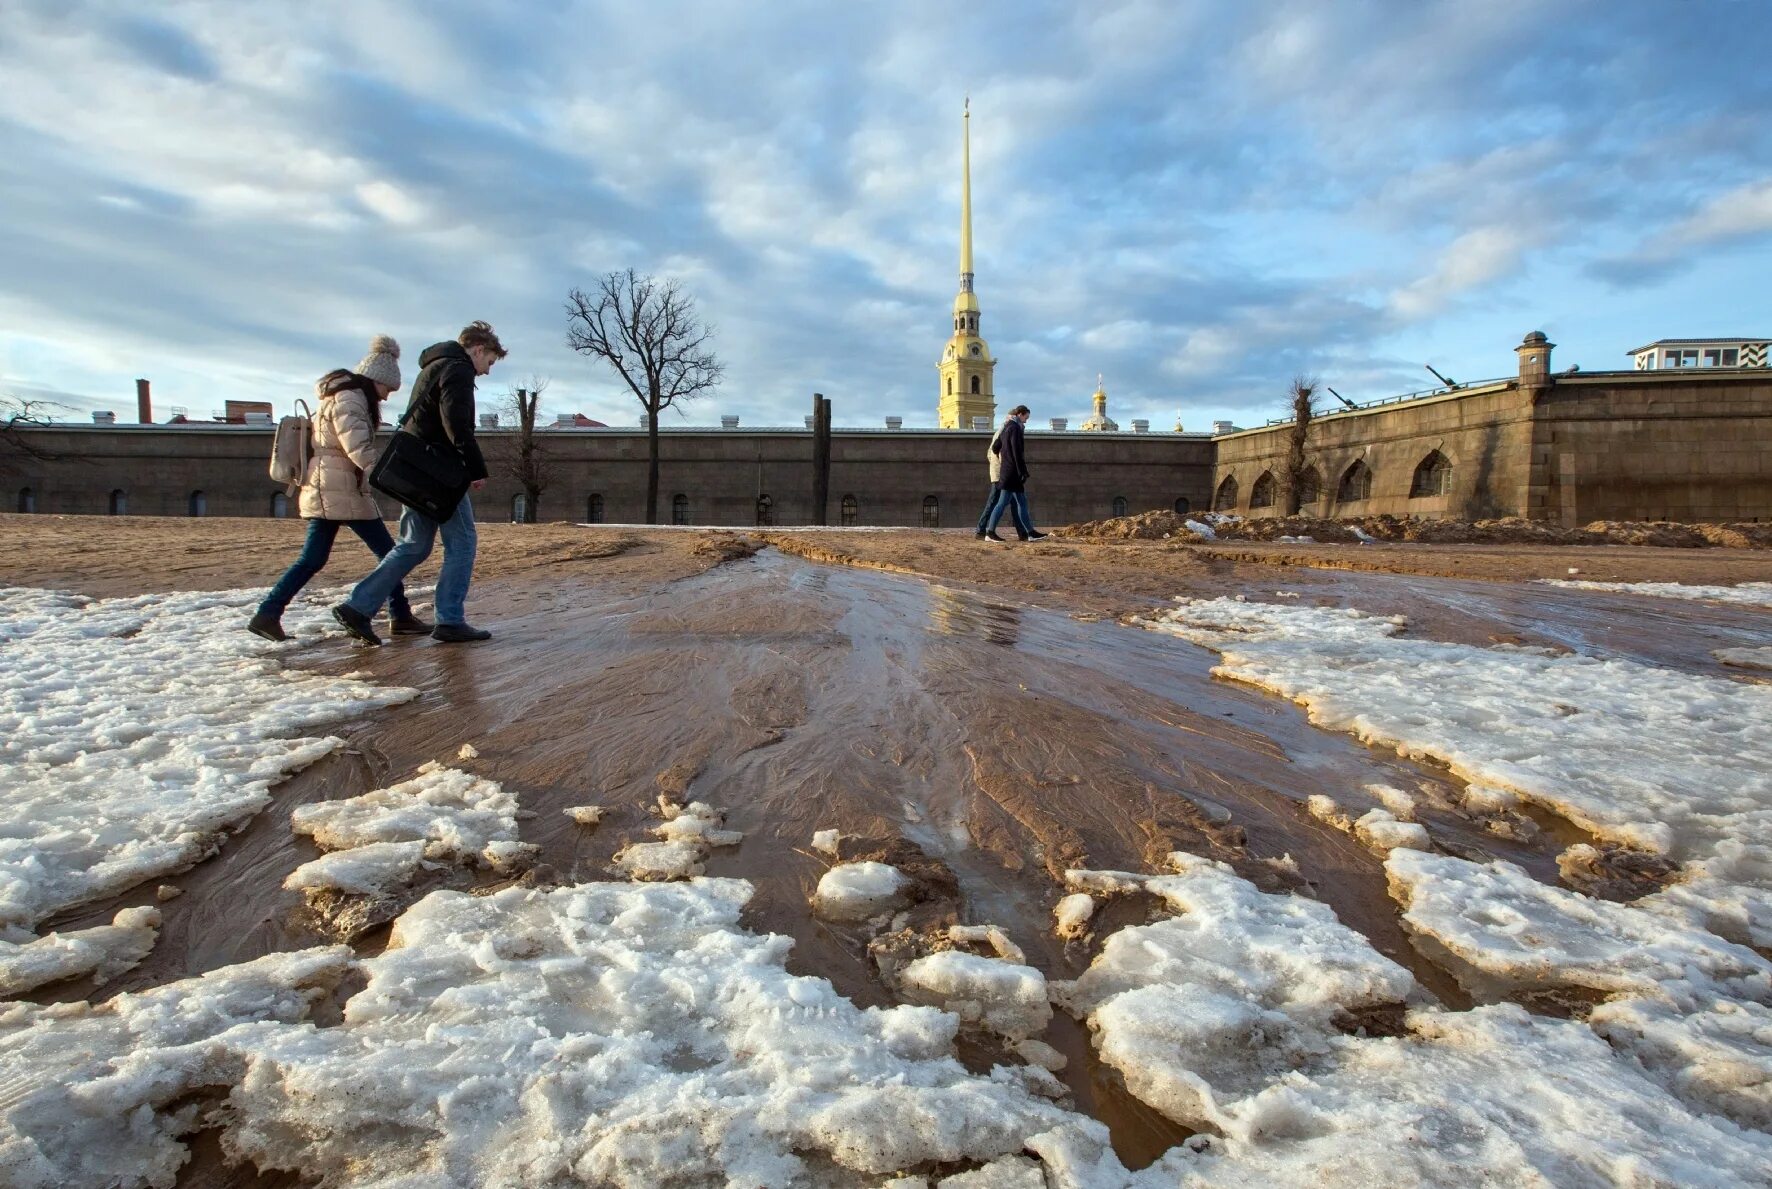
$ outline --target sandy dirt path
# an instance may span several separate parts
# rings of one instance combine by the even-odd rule
[[[1710,666],[1709,648],[1766,641],[1763,613],[1502,582],[1493,547],[1364,547],[1467,574],[1452,580],[1242,558],[1269,547],[1218,549],[1078,545],[985,548],[961,533],[731,533],[486,525],[470,614],[498,632],[493,644],[458,648],[405,639],[373,651],[334,637],[289,662],[421,689],[420,699],[345,729],[346,749],[283,784],[273,804],[214,858],[174,880],[186,894],[163,906],[167,923],[155,953],[102,997],[314,941],[281,878],[317,852],[288,831],[291,807],[389,785],[471,742],[480,756],[459,765],[505,783],[535,817],[522,825],[548,872],[567,880],[607,878],[610,856],[654,827],[658,793],[712,801],[747,839],[714,855],[708,872],[754,880],[753,925],[795,937],[794,970],[823,975],[859,1003],[888,1002],[860,931],[818,922],[806,901],[829,861],[808,847],[815,829],[842,829],[844,858],[887,857],[920,878],[919,925],[958,921],[1003,924],[1051,978],[1076,977],[1095,949],[1055,939],[1050,916],[1067,866],[1148,869],[1173,848],[1220,858],[1263,887],[1313,893],[1450,1003],[1468,1002],[1450,978],[1408,943],[1375,855],[1303,812],[1304,798],[1374,783],[1449,791],[1447,775],[1308,726],[1298,707],[1211,676],[1211,653],[1114,620],[1179,594],[1277,596],[1409,614],[1421,631],[1445,638],[1605,649],[1680,668]],[[301,526],[286,522],[0,517],[0,584],[69,588],[95,594],[265,585],[293,556]],[[1050,1036],[1073,1060],[1066,1077],[1081,1107],[1108,1121],[1124,1159],[1143,1164],[1182,1134],[1129,1097],[1095,1061],[1082,1031],[1062,1016]],[[1653,553],[1634,574],[1697,582],[1772,578],[1768,558],[1699,550],[1523,550],[1514,577],[1584,553]],[[1558,821],[1531,844],[1504,841],[1451,814],[1427,816],[1437,843],[1468,858],[1506,857],[1550,881],[1556,852],[1580,833]],[[52,923],[85,927],[152,896],[146,887]],[[362,548],[342,539],[322,583],[348,581],[368,566]],[[560,813],[580,803],[605,806],[604,823],[590,832]],[[85,998],[91,989],[75,982],[35,997]],[[982,1068],[1001,1056],[983,1045],[969,1055]],[[358,942],[368,952],[385,942],[385,929]]]

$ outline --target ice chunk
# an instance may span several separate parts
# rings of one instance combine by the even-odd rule
[[[1600,991],[1669,994],[1688,998],[1694,987],[1725,987],[1750,998],[1772,998],[1772,964],[1751,950],[1634,906],[1597,900],[1537,882],[1515,865],[1500,861],[1481,866],[1456,857],[1399,849],[1385,861],[1393,896],[1406,907],[1402,920],[1410,930],[1440,945],[1494,988],[1578,986]]]
[[[724,814],[706,803],[698,801],[675,810],[664,824],[652,831],[666,841],[697,842],[710,847],[736,846],[743,838],[742,832],[720,829]]]
[[[1055,1073],[1064,1070],[1068,1064],[1068,1059],[1055,1048],[1043,1041],[1031,1037],[1017,1042],[1013,1047],[1015,1052],[1031,1065],[1035,1065]]]
[[[1737,647],[1712,650],[1712,656],[1725,665],[1758,670],[1772,670],[1772,647]]]
[[[563,810],[564,815],[581,825],[590,826],[596,826],[600,821],[604,810],[598,806],[572,806]]]
[[[1364,790],[1375,799],[1399,821],[1410,822],[1416,820],[1416,799],[1414,795],[1402,789],[1379,783],[1371,783],[1364,786]]]
[[[283,886],[289,890],[328,891],[363,896],[385,895],[411,882],[424,864],[425,844],[421,839],[404,842],[378,842],[327,853],[298,867],[285,878]]]
[[[944,1178],[937,1183],[937,1189],[1047,1189],[1047,1181],[1039,1162],[1025,1156],[1009,1155],[992,1161],[977,1169],[960,1173]]]
[[[889,910],[901,904],[908,879],[897,868],[876,860],[836,865],[826,872],[820,880],[813,898],[813,907],[818,914],[834,921],[860,921]]]
[[[1055,906],[1055,917],[1059,936],[1069,939],[1079,938],[1084,935],[1095,910],[1094,900],[1086,893],[1078,892],[1062,897]]]
[[[263,591],[175,593],[96,600],[51,591],[0,589],[0,635],[7,659],[0,669],[0,761],[6,765],[6,790],[0,805],[0,935],[12,934],[68,907],[109,897],[197,862],[268,803],[270,786],[339,746],[334,738],[303,737],[301,733],[413,698],[417,690],[381,687],[307,670],[286,670],[278,659],[282,651],[239,627]],[[298,634],[325,619],[325,609],[299,604],[286,613],[285,625]]]
[[[457,759],[463,761],[479,758],[480,753],[474,745],[470,744],[463,744],[457,754]]]
[[[183,889],[177,886],[168,884],[163,884],[156,888],[156,901],[165,902],[174,899],[183,894]]]
[[[1674,1093],[1700,1107],[1726,1115],[1746,1127],[1772,1132],[1772,1008],[1758,1002],[1714,998],[1689,1012],[1661,999],[1630,997],[1598,1005],[1588,1019],[1595,1031],[1621,1049],[1633,1054]]]
[[[1353,827],[1353,820],[1332,797],[1322,794],[1312,794],[1307,798],[1306,805],[1308,812],[1317,819],[1340,830],[1351,832]]]
[[[826,829],[815,832],[812,838],[812,845],[814,849],[835,857],[838,853],[839,844],[842,836],[837,829]]]
[[[1689,600],[1700,600],[1754,606],[1772,607],[1772,582],[1747,582],[1734,585],[1710,585],[1663,582],[1618,582],[1539,579],[1542,583],[1561,587]]]
[[[1013,1039],[1023,1039],[1043,1030],[1052,1018],[1045,977],[1033,968],[951,949],[925,956],[910,963],[899,972],[899,980],[908,991],[926,994],[966,1020]]]
[[[948,931],[948,940],[955,944],[983,944],[991,947],[996,956],[1008,962],[1017,964],[1025,962],[1025,953],[1000,927],[993,925],[952,925]]]
[[[333,851],[375,843],[421,841],[426,859],[448,862],[474,861],[496,868],[507,865],[516,855],[506,847],[497,848],[502,859],[494,861],[494,844],[518,842],[517,801],[501,784],[457,769],[440,767],[420,772],[410,780],[354,797],[299,806],[291,814],[292,827],[297,834],[310,835],[320,848]]]
[[[0,998],[22,994],[45,984],[90,975],[95,987],[135,967],[154,948],[162,915],[153,907],[137,907],[120,910],[109,925],[79,930],[53,932],[23,945],[0,941]]]
[[[1335,1017],[1347,1010],[1400,1002],[1415,990],[1414,978],[1337,920],[1327,905],[1298,896],[1264,894],[1222,864],[1178,852],[1169,857],[1178,874],[1143,877],[1143,889],[1164,899],[1180,915],[1111,934],[1089,970],[1072,983],[1052,983],[1053,1000],[1090,1024],[1102,1060],[1120,1071],[1133,1094],[1178,1121],[1195,1125],[1221,1119],[1220,1099],[1251,1092],[1327,1044]]]
[[[241,1065],[217,1039],[230,1031],[304,1020],[313,1004],[332,991],[353,961],[348,948],[335,947],[272,955],[143,992],[121,994],[96,1007],[85,1003],[0,1005],[0,1182],[12,1189],[58,1189],[79,1185],[171,1185],[188,1155],[178,1137],[192,1129],[197,1106],[179,1103],[197,1089],[232,1084]]]
[[[1387,810],[1374,807],[1363,815],[1354,823],[1354,833],[1369,849],[1384,854],[1398,848],[1429,849],[1431,845],[1426,828],[1417,823],[1400,821]]]
[[[1310,1186],[1345,1189],[1391,1186],[1456,1189],[1475,1184],[1519,1186],[1714,1185],[1763,1184],[1772,1140],[1689,1109],[1579,1023],[1533,1017],[1515,1005],[1501,1005],[1461,1013],[1422,1009],[1409,1013],[1407,1037],[1373,1039],[1337,1036],[1323,1056],[1225,1108],[1223,1136],[1196,1136],[1139,1173],[1128,1173],[1113,1155],[1104,1127],[1083,1123],[1064,1126],[1030,1140],[1054,1185],[1133,1188]]]
[[[695,842],[672,841],[668,842],[630,844],[614,857],[615,866],[631,879],[650,881],[687,879],[702,874],[705,848]]]

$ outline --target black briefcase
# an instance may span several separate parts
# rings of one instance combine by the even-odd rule
[[[370,487],[438,522],[449,520],[470,486],[466,464],[453,447],[427,442],[401,428],[392,434],[369,476]]]

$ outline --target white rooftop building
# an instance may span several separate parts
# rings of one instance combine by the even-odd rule
[[[1768,338],[1679,338],[1659,340],[1628,352],[1634,358],[1636,370],[1659,370],[1679,368],[1721,367],[1726,368],[1764,368],[1768,366]]]

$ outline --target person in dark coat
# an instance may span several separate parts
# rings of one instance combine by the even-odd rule
[[[439,534],[445,554],[434,594],[437,623],[431,634],[436,641],[452,643],[490,639],[491,633],[467,624],[464,607],[471,579],[477,539],[470,499],[464,494],[453,515],[441,523],[408,507],[401,516],[399,542],[353,590],[349,598],[332,609],[334,617],[353,637],[373,645],[381,644],[371,621],[406,575],[428,557]],[[398,432],[412,433],[428,443],[455,448],[465,465],[472,490],[483,487],[489,472],[475,436],[474,382],[507,354],[490,325],[477,321],[462,331],[456,341],[435,344],[419,355],[420,372]]]
[[[977,524],[976,539],[986,539],[988,522],[1001,490],[1001,455],[999,451],[999,434],[993,437],[987,449],[988,471],[991,487]],[[1018,538],[1025,541],[1029,535],[1029,528],[1022,521],[1015,507],[1011,504],[1010,511],[1014,521]],[[1013,419],[1012,415],[1005,418],[1005,423]]]
[[[1026,539],[1032,541],[1044,540],[1049,535],[1034,529],[1025,492],[1029,472],[1026,464],[1024,428],[1031,411],[1023,404],[1014,408],[998,435],[994,448],[1001,458],[1000,492],[990,512],[984,534],[984,539],[1002,542],[995,530],[1004,512],[1013,509],[1019,526],[1026,527]]]

